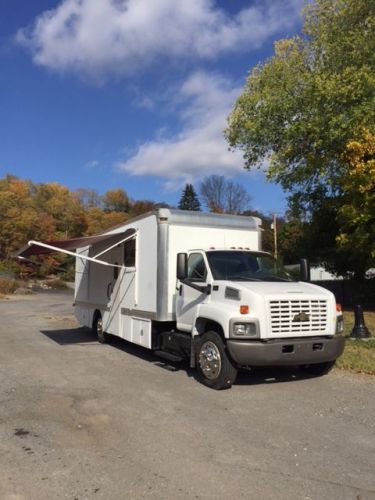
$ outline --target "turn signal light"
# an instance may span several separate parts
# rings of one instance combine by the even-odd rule
[[[249,306],[247,305],[241,305],[240,308],[240,313],[243,314],[248,314],[249,312]]]
[[[342,312],[342,308],[341,304],[337,303],[336,306],[336,311],[338,312]]]

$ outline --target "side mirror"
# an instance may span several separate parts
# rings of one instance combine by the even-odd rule
[[[300,281],[310,282],[311,281],[310,264],[308,260],[306,259],[301,259],[300,262]]]
[[[186,279],[187,275],[187,254],[185,253],[178,253],[177,256],[177,279],[182,281]]]

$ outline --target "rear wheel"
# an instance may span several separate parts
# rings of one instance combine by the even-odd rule
[[[210,331],[203,334],[198,344],[197,353],[197,367],[200,378],[203,384],[213,389],[220,390],[230,388],[234,382],[237,376],[237,370],[227,354],[224,343],[220,335],[213,331]]]
[[[96,335],[98,340],[100,343],[104,343],[108,342],[108,335],[104,332],[103,327],[103,322],[102,318],[101,313],[97,311],[95,314],[93,324],[93,330]]]
[[[312,375],[319,376],[325,375],[331,371],[335,364],[335,360],[333,361],[328,362],[313,364],[301,365],[300,368],[305,372]]]

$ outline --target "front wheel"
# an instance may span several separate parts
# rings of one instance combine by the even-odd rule
[[[312,375],[317,376],[322,376],[329,373],[331,371],[335,364],[335,360],[333,361],[328,362],[313,364],[301,365],[300,368],[305,372]]]
[[[213,331],[210,331],[203,334],[198,344],[197,353],[197,367],[200,378],[203,384],[211,388],[218,390],[227,389],[231,387],[237,376],[237,370],[228,356],[226,350],[224,343],[220,335]]]

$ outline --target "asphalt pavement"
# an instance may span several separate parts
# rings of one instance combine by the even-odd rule
[[[326,377],[310,378],[294,369],[265,369],[241,373],[236,384],[228,391],[213,391],[199,384],[186,364],[171,364],[156,357],[148,351],[117,339],[110,345],[99,345],[90,330],[78,327],[73,315],[71,294],[64,292],[51,292],[17,297],[0,301],[0,500],[89,499],[248,499],[360,500],[375,499],[375,378],[334,370]]]

